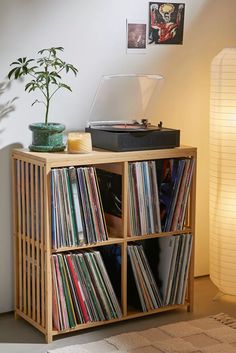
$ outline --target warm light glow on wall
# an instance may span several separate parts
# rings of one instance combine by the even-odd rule
[[[210,276],[215,285],[224,293],[236,295],[236,48],[225,48],[213,59],[211,67],[211,91],[210,114]]]

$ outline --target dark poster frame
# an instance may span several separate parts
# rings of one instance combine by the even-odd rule
[[[148,34],[149,40],[148,44],[183,44],[184,23],[185,3],[154,2],[149,2],[149,32]]]

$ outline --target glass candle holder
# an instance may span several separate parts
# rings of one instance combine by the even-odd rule
[[[88,153],[92,152],[92,145],[91,138],[91,134],[86,132],[72,132],[68,134],[67,144],[69,153]]]

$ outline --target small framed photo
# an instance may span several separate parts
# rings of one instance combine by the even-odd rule
[[[126,50],[127,48],[127,53],[133,53],[138,54],[145,53],[147,48],[147,23],[144,22],[146,21],[140,20],[128,20],[127,18],[126,23],[127,43]]]

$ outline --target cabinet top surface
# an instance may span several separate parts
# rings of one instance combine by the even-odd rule
[[[105,150],[94,149],[91,153],[81,154],[71,154],[66,151],[65,152],[53,153],[31,152],[26,149],[13,149],[12,153],[12,157],[18,159],[32,160],[41,164],[49,165],[52,167],[54,166],[65,165],[65,166],[74,164],[78,165],[89,164],[114,163],[128,161],[145,160],[165,158],[169,158],[195,156],[197,151],[196,147],[186,146],[182,146],[175,148],[168,149],[148,150],[136,151],[120,152],[116,152]]]

